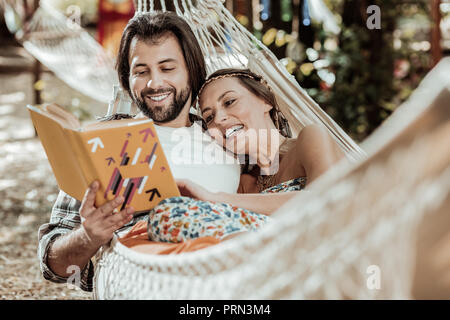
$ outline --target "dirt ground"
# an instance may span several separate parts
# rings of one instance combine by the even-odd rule
[[[33,138],[1,144],[0,195],[0,218],[1,222],[0,231],[0,299],[88,299],[92,296],[79,290],[69,289],[65,284],[55,284],[45,280],[40,272],[37,256],[37,231],[40,225],[48,221],[52,205],[58,192],[57,186],[39,140]]]
[[[35,137],[34,130],[25,105],[33,102],[33,80],[30,74],[23,73],[11,75],[0,75],[0,144],[0,299],[90,299],[92,294],[76,289],[69,289],[66,284],[55,284],[45,280],[40,271],[37,256],[37,232],[40,225],[49,221],[51,209],[58,192],[57,184],[39,139]],[[71,103],[84,103],[86,108],[100,112],[104,111],[105,106],[89,99],[74,91],[50,74],[44,75],[43,90],[44,101],[53,99],[64,105]],[[4,58],[0,51],[0,59]]]

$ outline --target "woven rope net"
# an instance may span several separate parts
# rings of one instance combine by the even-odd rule
[[[299,85],[295,79],[277,59],[272,52],[235,19],[219,0],[170,0],[170,6],[177,14],[185,19],[191,27],[199,42],[207,63],[208,74],[220,68],[237,67],[248,68],[264,77],[275,93],[281,109],[287,118],[295,136],[306,124],[321,123],[326,127],[348,157],[353,160],[364,158],[364,151],[325,113]],[[70,86],[83,93],[102,102],[110,102],[113,92],[113,86],[118,84],[117,75],[113,67],[113,63],[101,47],[88,33],[45,2],[41,1],[41,6],[24,29],[24,33],[20,40],[28,51]],[[167,11],[166,1],[146,1],[136,0],[136,14],[152,14],[157,7],[161,11]]]
[[[437,296],[446,297],[450,296],[450,284],[444,284],[428,253],[436,251],[436,243],[446,234],[448,239],[450,227],[450,150],[447,145],[450,134],[450,79],[447,72],[450,62],[447,58],[431,72],[412,96],[380,129],[364,143],[369,158],[356,164],[344,160],[312,184],[307,192],[302,191],[273,215],[274,221],[257,233],[249,233],[199,251],[171,256],[145,255],[124,247],[116,238],[99,252],[95,282],[96,298],[109,299],[390,299]],[[379,270],[379,286],[372,286],[371,270]],[[430,284],[431,278],[438,280]]]
[[[102,102],[109,102],[111,98],[113,85],[118,83],[118,78],[114,68],[113,62],[100,45],[90,34],[70,19],[47,3],[42,1],[39,7],[25,27],[23,34],[19,39],[25,49],[71,87],[88,96]]]

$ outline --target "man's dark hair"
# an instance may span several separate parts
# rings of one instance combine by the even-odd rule
[[[116,66],[118,73],[120,83],[132,98],[129,83],[130,70],[129,59],[129,52],[131,43],[134,38],[151,44],[156,43],[163,37],[169,33],[171,33],[177,38],[183,53],[187,68],[190,82],[189,85],[192,91],[192,97],[191,101],[195,101],[199,90],[203,83],[206,77],[206,69],[204,57],[197,40],[194,34],[186,21],[172,12],[162,12],[158,13],[146,13],[136,14],[128,23],[122,35]]]

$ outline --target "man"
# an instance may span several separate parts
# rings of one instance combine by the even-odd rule
[[[211,188],[223,181],[223,177],[235,177],[234,181],[223,187],[230,192],[236,191],[239,180],[239,165],[214,164],[205,175],[205,166],[200,163],[196,166],[182,161],[177,163],[177,156],[183,158],[184,154],[173,155],[171,151],[177,146],[173,143],[174,134],[181,129],[187,135],[192,136],[194,118],[189,111],[206,76],[206,71],[204,58],[195,36],[186,22],[172,13],[140,14],[131,19],[124,31],[121,41],[117,63],[117,68],[121,85],[130,95],[143,114],[154,120],[159,137],[175,178],[188,178],[200,184],[209,184]],[[53,207],[50,223],[42,225],[39,230],[39,245],[38,252],[42,272],[45,278],[54,282],[63,283],[79,268],[81,272],[79,285],[83,290],[92,291],[94,268],[91,259],[101,247],[109,242],[115,233],[123,233],[140,220],[147,219],[147,215],[133,216],[133,208],[127,208],[113,215],[113,211],[125,200],[120,196],[98,208],[94,206],[95,195],[99,188],[98,182],[93,182],[85,194],[84,200],[80,202],[61,191]]]

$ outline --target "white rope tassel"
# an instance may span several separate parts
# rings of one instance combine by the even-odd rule
[[[167,11],[166,8],[165,0],[161,0],[161,7],[163,12],[166,12]]]
[[[178,16],[183,17],[183,14],[181,10],[180,9],[179,5],[178,0],[173,0],[174,8],[175,6],[175,11]],[[191,26],[192,29],[192,24],[190,24]],[[190,22],[188,21],[187,21],[188,23]]]
[[[154,0],[150,0],[150,12],[154,12]]]
[[[149,0],[144,0],[144,3],[143,12],[147,12],[147,1]]]
[[[143,12],[142,11],[142,0],[138,0],[137,11],[139,13]]]

